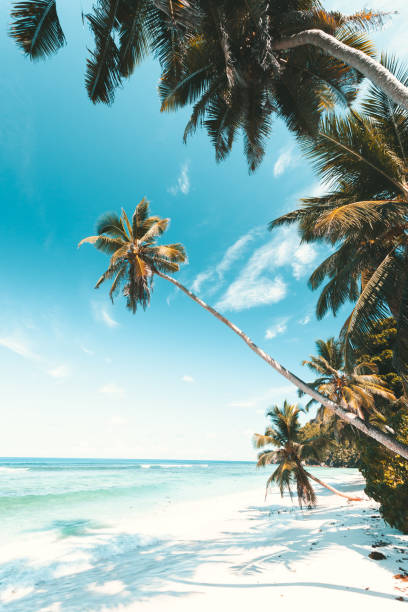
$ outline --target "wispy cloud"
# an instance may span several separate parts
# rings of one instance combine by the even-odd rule
[[[89,355],[94,355],[94,351],[91,350],[84,346],[81,346],[81,350],[85,353]]]
[[[190,190],[189,165],[189,163],[185,162],[182,166],[180,172],[176,185],[172,186],[168,190],[171,194],[175,196],[180,192],[184,195],[188,194]]]
[[[305,315],[303,318],[298,321],[300,325],[305,325],[309,324],[311,320],[311,316],[309,315]]]
[[[9,350],[27,359],[35,361],[39,360],[40,356],[31,351],[28,345],[23,341],[11,336],[0,338],[0,345]]]
[[[240,407],[247,408],[255,406],[256,404],[255,400],[238,400],[236,401],[232,401],[227,405],[230,407]]]
[[[111,395],[123,395],[125,391],[122,387],[113,382],[103,385],[99,390],[99,392],[104,394]]]
[[[278,321],[267,329],[265,334],[265,338],[268,339],[272,339],[279,335],[284,334],[287,330],[287,325],[289,318],[285,318]]]
[[[287,284],[281,275],[276,275],[276,270],[285,266],[291,268],[293,277],[298,280],[306,273],[317,255],[315,248],[311,245],[300,245],[298,236],[295,228],[282,227],[277,229],[269,241],[256,249],[237,277],[228,288],[217,304],[218,308],[228,310],[241,310],[260,305],[264,305],[277,302],[283,299],[287,293]],[[275,276],[271,276],[274,270]]]
[[[268,403],[272,401],[277,403],[286,397],[289,398],[295,398],[297,391],[295,386],[290,384],[281,386],[271,387],[262,393],[246,398],[242,398],[228,403],[228,407],[247,408],[252,408],[262,404]],[[260,411],[264,414],[265,408]],[[256,412],[261,413],[258,409]]]
[[[123,425],[127,424],[128,420],[123,417],[118,415],[113,415],[110,420],[110,424],[115,425]]]
[[[112,318],[107,312],[105,309],[102,309],[101,312],[102,321],[109,327],[116,327],[119,325],[117,321]]]
[[[286,148],[281,151],[279,156],[277,160],[274,165],[273,174],[277,178],[286,172],[289,168],[295,166],[299,158],[294,152],[294,145]]]
[[[214,270],[207,270],[209,271],[202,272],[197,275],[192,284],[192,289],[195,293],[200,291],[202,286],[206,281],[211,279],[214,278]]]
[[[181,379],[182,381],[187,383],[191,383],[195,382],[193,377],[188,375],[183,375]]]
[[[246,253],[248,244],[260,233],[260,228],[256,228],[243,235],[230,246],[225,252],[220,262],[216,265],[198,274],[195,279],[192,285],[193,291],[199,292],[203,284],[210,280],[215,281],[218,285],[223,279],[225,274],[230,270],[234,263],[240,259]]]
[[[70,368],[66,365],[60,365],[58,366],[53,368],[49,370],[48,369],[48,374],[54,378],[57,379],[61,380],[70,376],[71,372]]]
[[[101,304],[96,302],[92,302],[92,308],[94,316],[96,320],[103,323],[107,326],[111,328],[116,328],[119,324],[108,312],[105,306],[101,305]]]

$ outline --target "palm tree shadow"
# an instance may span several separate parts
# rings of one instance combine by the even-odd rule
[[[313,587],[351,592],[384,599],[394,599],[396,595],[338,584],[313,582],[273,582],[273,567],[282,563],[289,571],[294,563],[306,559],[316,550],[325,550],[341,539],[343,545],[362,555],[367,556],[367,546],[361,543],[373,544],[374,537],[367,534],[367,523],[378,525],[374,518],[362,513],[356,506],[345,505],[334,508],[321,507],[311,511],[289,510],[281,506],[249,506],[242,511],[253,519],[251,528],[245,531],[225,531],[215,538],[207,540],[166,540],[143,542],[139,536],[129,534],[103,535],[104,540],[91,544],[88,537],[82,549],[88,553],[89,563],[85,569],[65,567],[61,560],[35,567],[29,559],[22,558],[0,566],[0,587],[7,583],[33,588],[30,592],[3,605],[5,611],[24,612],[55,606],[61,612],[75,612],[90,610],[112,610],[121,605],[133,604],[161,596],[181,597],[199,592],[208,587],[226,587],[235,589],[278,587],[282,588]],[[224,564],[237,579],[232,584],[195,582],[195,571],[203,564]],[[399,533],[388,530],[387,537],[388,543],[386,567],[395,570],[398,552],[393,551],[393,544],[405,547]],[[304,527],[298,525],[292,532],[286,521],[293,519],[306,521]],[[319,518],[320,530],[308,524],[312,518]],[[81,553],[81,538],[74,538],[75,550]],[[262,575],[268,578],[265,582],[259,579]],[[233,548],[237,564],[231,556]],[[257,578],[256,584],[251,578],[254,574]],[[346,523],[354,525],[351,530]]]

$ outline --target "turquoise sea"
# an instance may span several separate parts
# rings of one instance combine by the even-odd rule
[[[157,581],[164,572],[172,571],[174,555],[170,555],[167,565],[161,559],[170,545],[165,538],[167,517],[175,510],[183,520],[183,503],[212,500],[204,506],[217,515],[217,501],[221,496],[253,490],[253,505],[263,504],[265,482],[270,470],[256,470],[254,462],[184,461],[160,460],[1,458],[0,465],[0,609],[16,612],[34,612],[38,610],[76,612],[103,609],[82,603],[84,589],[89,596],[88,585],[111,576],[110,566],[124,572],[132,585],[143,590],[151,580]],[[356,470],[312,468],[314,473],[334,485],[359,478]],[[280,498],[276,490],[270,497],[270,503],[279,504]],[[149,532],[142,528],[149,520]],[[186,514],[186,524],[192,518]]]
[[[253,462],[236,462],[110,459],[1,458],[0,463],[0,530],[6,538],[15,537],[34,530],[52,530],[61,537],[85,531],[99,523],[112,524],[130,515],[139,516],[155,511],[167,504],[232,493],[261,486],[265,480],[265,474],[256,470]]]

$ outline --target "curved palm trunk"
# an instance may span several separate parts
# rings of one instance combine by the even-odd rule
[[[299,389],[313,398],[318,402],[333,411],[338,417],[352,425],[387,448],[392,452],[408,459],[408,446],[401,443],[370,424],[360,419],[356,414],[347,411],[343,408],[307,385],[304,381],[299,378],[283,366],[255,344],[245,333],[234,324],[172,277],[155,269],[154,273],[176,286],[193,300],[235,332],[249,347],[253,351],[261,358],[279,373],[287,379]]]
[[[277,50],[284,50],[294,48],[308,44],[319,48],[357,70],[383,91],[391,100],[408,110],[408,88],[403,85],[394,75],[378,62],[361,51],[348,46],[329,34],[319,29],[309,29],[277,41],[273,42],[273,48]]]
[[[343,493],[331,486],[325,483],[310,473],[308,471],[304,470],[308,478],[309,478],[322,486],[326,488],[337,495],[338,495],[345,498],[349,501],[362,501],[362,498],[348,496],[347,494]]]

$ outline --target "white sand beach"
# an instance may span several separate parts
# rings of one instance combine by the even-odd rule
[[[86,611],[193,612],[226,610],[245,611],[254,609],[317,610],[398,610],[408,599],[408,582],[393,576],[408,572],[408,538],[385,525],[380,517],[375,502],[367,499],[360,503],[351,503],[319,489],[318,508],[300,510],[295,503],[274,493],[263,503],[263,490],[258,489],[202,501],[174,504],[169,500],[166,508],[134,524],[119,525],[117,529],[102,531],[86,540],[73,536],[62,541],[46,543],[42,535],[34,535],[27,541],[25,550],[13,551],[14,560],[10,559],[11,550],[1,550],[2,566],[8,557],[9,571],[0,588],[0,600],[4,610],[38,612]],[[362,492],[363,481],[355,475],[340,487],[344,491]],[[371,560],[368,555],[373,551],[384,553],[385,560]]]

